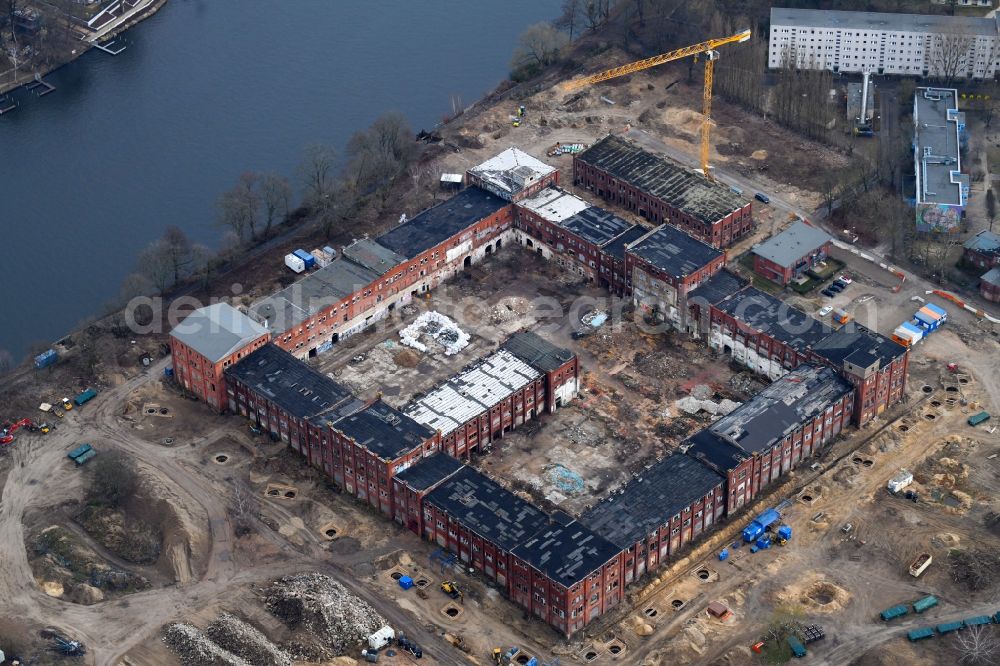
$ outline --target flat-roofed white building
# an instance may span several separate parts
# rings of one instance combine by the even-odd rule
[[[962,214],[970,192],[970,177],[961,170],[961,142],[965,127],[965,114],[957,109],[958,96],[956,89],[930,88],[916,88],[913,115],[915,129],[914,140],[916,223],[918,232],[955,233],[961,230]]]
[[[983,79],[995,76],[1000,52],[1000,18],[944,16],[802,9],[772,8],[768,60],[769,68],[826,69],[835,72],[887,74],[940,77],[950,79]]]

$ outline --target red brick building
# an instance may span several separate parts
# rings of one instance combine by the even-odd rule
[[[854,388],[832,369],[806,364],[777,380],[749,401],[690,438],[683,447],[686,453],[726,477],[726,513],[731,514],[753,501],[764,488],[786,474],[802,461],[814,455],[849,423],[854,402]]]
[[[980,277],[980,294],[987,300],[993,302],[1000,302],[1000,267],[995,267]]]
[[[511,147],[486,161],[468,170],[466,174],[466,184],[477,187],[493,194],[508,202],[516,202],[533,196],[546,187],[559,184],[559,170],[537,159],[515,147]]]
[[[574,185],[589,189],[601,197],[658,224],[665,223],[683,230],[717,248],[728,247],[750,232],[753,226],[751,203],[723,184],[710,181],[690,170],[664,158],[650,153],[620,137],[609,135],[573,158]]]
[[[170,332],[170,344],[175,378],[185,389],[206,402],[216,411],[224,411],[228,403],[224,370],[269,342],[270,334],[268,330],[240,311],[225,303],[219,303],[194,310]]]
[[[829,256],[832,238],[821,230],[802,221],[797,221],[786,230],[753,247],[754,271],[763,277],[784,286]]]
[[[623,550],[623,573],[625,586],[678,556],[680,550],[726,515],[724,476],[691,457],[674,453],[656,462],[582,515],[579,520]]]
[[[424,535],[426,527],[424,520],[423,497],[464,466],[462,461],[444,453],[438,452],[424,458],[393,476],[394,521],[419,536]]]
[[[688,317],[687,294],[721,270],[725,264],[725,254],[681,231],[668,225],[662,225],[633,242],[625,249],[625,274],[631,278],[631,293],[636,307],[647,316],[659,321],[669,322],[677,330],[688,330]]]
[[[984,229],[968,239],[964,244],[963,260],[966,265],[984,270],[1000,266],[1000,235]]]
[[[373,241],[365,239],[345,249],[343,256],[285,289],[255,304],[251,309],[259,320],[268,322],[276,344],[300,358],[314,356],[344,338],[359,332],[385,316],[399,305],[405,304],[499,249],[505,240],[511,240],[512,208],[506,201],[477,188],[469,188],[392,229]]]

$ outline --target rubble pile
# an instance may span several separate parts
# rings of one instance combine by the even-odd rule
[[[265,604],[269,611],[293,629],[303,629],[315,636],[333,656],[343,654],[388,623],[369,604],[352,594],[339,583],[322,574],[301,574],[284,577],[272,584],[265,594]]]
[[[175,623],[168,626],[165,630],[163,640],[177,655],[180,662],[183,666],[250,666],[247,661],[229,652],[210,640],[197,628],[191,625],[183,623]]]
[[[219,646],[240,657],[253,666],[292,666],[292,659],[285,651],[275,645],[258,629],[229,613],[222,613],[208,626],[205,632],[208,637]]]
[[[426,334],[444,347],[446,355],[455,355],[470,343],[470,336],[462,330],[458,326],[452,319],[435,311],[431,311],[420,314],[414,322],[399,332],[402,344],[424,352],[428,351],[427,346],[418,339]]]

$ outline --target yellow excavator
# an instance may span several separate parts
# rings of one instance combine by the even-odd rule
[[[443,592],[453,598],[464,602],[464,594],[458,586],[456,582],[452,581],[446,581],[441,583],[440,587]]]
[[[705,54],[705,65],[703,99],[703,117],[701,131],[700,159],[702,172],[707,179],[712,179],[709,167],[710,133],[714,63],[720,56],[715,49],[726,44],[747,42],[750,38],[752,32],[748,29],[731,36],[708,40],[701,43],[624,65],[582,78],[571,80],[563,84],[563,89],[568,92],[580,89],[590,85],[643,70],[690,56],[696,58],[701,54]]]

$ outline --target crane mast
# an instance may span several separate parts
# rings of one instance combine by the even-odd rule
[[[707,179],[713,179],[709,169],[710,135],[713,79],[715,62],[719,57],[717,47],[732,43],[747,42],[750,38],[752,32],[748,29],[730,36],[709,40],[649,58],[633,62],[585,77],[571,80],[563,84],[564,90],[569,91],[577,90],[591,85],[687,57],[696,57],[700,54],[705,54],[705,70],[703,94],[703,115],[701,131],[700,159],[702,172]]]

